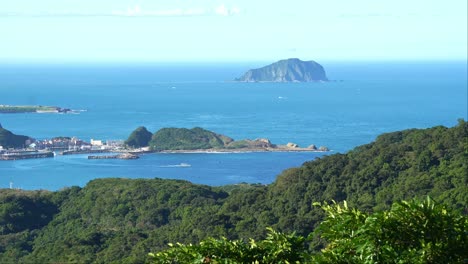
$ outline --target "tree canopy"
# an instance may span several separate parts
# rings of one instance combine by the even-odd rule
[[[349,208],[345,200],[342,205],[335,203],[331,205],[316,203],[327,214],[315,232],[306,237],[294,234],[284,234],[267,227],[268,233],[265,239],[258,241],[251,239],[247,241],[209,238],[204,240],[197,244],[169,244],[170,248],[160,252],[149,254],[155,264],[200,263],[266,263],[375,263],[464,263],[468,257],[468,218],[441,205],[428,198],[422,202],[418,200],[395,202],[389,210],[369,214],[356,209]],[[319,252],[311,250],[306,245],[315,235],[327,241],[327,247]]]

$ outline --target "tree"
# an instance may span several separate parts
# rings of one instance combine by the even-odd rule
[[[314,234],[328,241],[328,245],[319,254],[314,256],[314,261],[318,263],[463,263],[468,257],[468,242],[467,238],[468,220],[465,216],[449,210],[443,204],[438,204],[428,197],[425,201],[421,202],[417,200],[397,202],[393,204],[390,210],[371,214],[367,214],[355,209],[348,208],[347,203],[339,204],[317,204],[327,213],[327,217],[320,225]]]
[[[303,263],[307,261],[310,256],[306,250],[304,237],[295,235],[294,233],[289,235],[277,232],[268,227],[268,234],[265,240],[257,241],[251,239],[247,242],[240,240],[236,240],[232,241],[225,238],[217,239],[209,238],[195,245],[190,244],[186,245],[180,243],[174,244],[169,244],[170,249],[155,254],[151,253],[149,254],[154,263],[161,264],[172,263],[170,264],[181,263],[228,263],[233,264],[240,263]]]
[[[239,240],[216,239],[212,238],[206,239],[198,244],[169,244],[169,249],[155,254],[150,252],[153,263],[159,264],[194,263],[335,263],[463,263],[468,257],[468,244],[466,231],[468,227],[468,219],[459,213],[451,211],[444,206],[436,203],[428,197],[425,201],[421,202],[417,200],[397,202],[393,204],[390,210],[369,214],[348,207],[345,201],[342,205],[334,202],[332,205],[315,203],[326,212],[327,216],[316,231],[305,238],[294,233],[288,235],[269,228],[267,238],[258,242],[251,239],[247,242]],[[327,241],[328,245],[318,253],[310,249],[305,245],[318,237]]]

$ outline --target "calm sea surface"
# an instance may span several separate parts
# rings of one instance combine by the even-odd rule
[[[242,64],[136,65],[42,65],[38,64],[20,65],[0,65],[0,104],[17,104],[52,105],[85,111],[78,114],[0,114],[0,123],[9,130],[39,139],[60,136],[76,136],[82,139],[124,139],[137,127],[143,125],[153,132],[164,127],[202,127],[238,139],[269,138],[273,143],[282,144],[293,142],[303,146],[312,144],[329,147],[334,152],[345,152],[356,146],[371,142],[381,133],[411,128],[424,128],[437,125],[454,126],[459,118],[467,119],[467,62],[440,62],[336,63],[323,63],[329,78],[336,81],[324,83],[241,83],[225,82],[239,76],[247,69],[260,66],[261,63]],[[144,155],[140,160],[87,160],[87,155],[59,156],[53,159],[43,159],[0,162],[0,188],[7,188],[12,181],[14,186],[26,189],[47,189],[54,190],[73,185],[84,186],[90,179],[107,177],[184,179],[197,183],[220,185],[244,182],[270,184],[282,170],[299,165],[322,155],[318,153],[231,153],[227,154],[160,154]],[[180,163],[188,163],[192,167],[179,167]]]

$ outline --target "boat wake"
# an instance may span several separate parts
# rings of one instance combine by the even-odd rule
[[[191,165],[187,163],[179,163],[181,164],[171,165],[167,165],[159,166],[162,168],[178,168],[191,167]]]

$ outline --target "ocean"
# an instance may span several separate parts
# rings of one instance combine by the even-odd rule
[[[261,66],[266,63],[142,64],[132,63],[122,64],[0,64],[0,104],[23,105],[52,105],[84,111],[74,114],[0,114],[0,125],[16,133],[41,139],[59,136],[75,136],[89,142],[90,138],[104,140],[126,139],[137,126],[146,126],[152,133],[163,127],[201,127],[238,139],[267,138],[278,145],[293,142],[305,147],[311,144],[326,146],[333,151],[326,153],[272,153],[156,154],[144,155],[138,160],[87,160],[87,155],[57,156],[52,159],[41,159],[0,162],[0,188],[7,188],[12,184],[14,188],[55,190],[74,185],[83,186],[92,179],[111,177],[184,179],[192,182],[216,186],[243,182],[269,184],[284,170],[325,155],[345,152],[359,145],[372,142],[379,134],[411,128],[425,128],[439,125],[454,126],[459,118],[467,119],[467,66],[465,61],[435,62],[338,62],[322,63],[331,82],[303,83],[238,83],[229,81],[251,68]],[[189,167],[179,165],[186,162]]]

